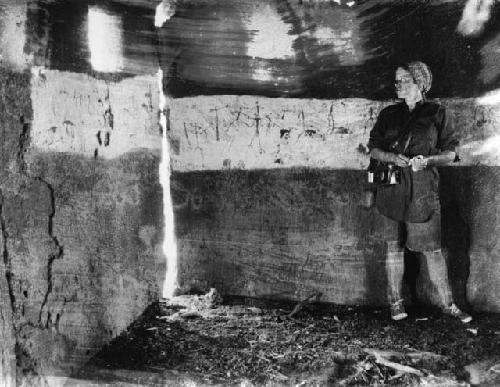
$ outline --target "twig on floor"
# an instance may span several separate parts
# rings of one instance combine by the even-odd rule
[[[396,371],[396,375],[403,373],[416,375],[420,377],[425,376],[422,372],[412,367],[403,365],[389,360],[383,355],[389,355],[393,356],[397,353],[389,351],[381,351],[374,349],[365,349],[364,352],[375,357],[375,362],[379,364],[392,369]]]
[[[315,292],[309,296],[305,299],[299,302],[294,308],[288,315],[289,318],[293,318],[296,314],[304,308],[304,306],[310,303],[314,300],[314,301],[318,301],[322,295],[322,293],[320,292]]]

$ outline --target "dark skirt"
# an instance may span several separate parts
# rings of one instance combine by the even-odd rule
[[[386,242],[389,250],[394,251],[400,250],[405,247],[412,251],[419,252],[426,252],[439,250],[441,247],[441,221],[440,210],[436,211],[433,215],[427,222],[421,223],[402,222],[393,220],[382,214],[376,209],[375,214],[376,219],[375,226],[375,235]]]
[[[396,221],[416,223],[426,223],[432,219],[436,213],[440,213],[439,196],[439,176],[436,168],[431,168],[418,172],[414,172],[409,168],[404,168],[401,172],[401,184],[382,186],[377,188],[375,204],[379,212],[391,219]]]

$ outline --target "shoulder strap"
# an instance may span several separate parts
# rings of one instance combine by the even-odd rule
[[[410,125],[413,120],[414,120],[415,116],[413,113],[414,111],[410,114],[409,118],[403,127],[403,130],[401,134],[397,139],[394,144],[398,144],[396,146],[404,142],[405,144],[403,148],[402,153],[406,152],[412,137],[412,131]]]
[[[402,132],[398,138],[392,143],[391,148],[399,149],[399,153],[404,153],[407,149],[409,145],[412,135],[410,127],[410,124],[413,119],[413,116],[410,116],[410,117],[404,126]],[[401,146],[403,142],[404,143],[404,147],[401,151],[400,144]]]

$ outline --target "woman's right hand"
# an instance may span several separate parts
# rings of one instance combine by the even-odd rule
[[[391,161],[393,163],[397,166],[400,167],[408,167],[410,159],[407,157],[401,154],[392,154]]]
[[[395,154],[391,152],[386,152],[379,148],[373,148],[370,152],[371,157],[377,160],[394,164],[400,167],[409,167],[409,158],[401,154]]]

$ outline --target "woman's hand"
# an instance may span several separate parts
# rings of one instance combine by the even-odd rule
[[[421,155],[412,158],[409,163],[411,165],[412,171],[416,172],[424,170],[428,165],[429,163],[429,158]]]
[[[410,161],[411,169],[414,172],[423,171],[429,164],[429,158],[421,155],[413,157]]]
[[[408,167],[409,165],[410,159],[407,157],[401,154],[391,154],[392,156],[390,162],[394,163],[396,166],[401,167]]]
[[[373,148],[370,153],[371,157],[375,159],[380,161],[394,164],[400,167],[409,167],[409,158],[401,154],[395,154],[391,152],[386,152],[379,148]]]

